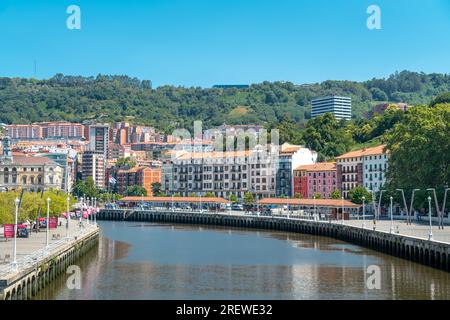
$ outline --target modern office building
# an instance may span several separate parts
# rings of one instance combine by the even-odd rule
[[[327,96],[329,97],[316,98],[312,100],[311,117],[314,118],[321,115],[328,113],[332,113],[337,120],[343,119],[350,120],[352,115],[351,108],[351,97],[335,96]]]

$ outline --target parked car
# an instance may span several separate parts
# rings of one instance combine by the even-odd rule
[[[243,211],[244,209],[244,208],[242,204],[232,204],[231,209],[237,211]]]

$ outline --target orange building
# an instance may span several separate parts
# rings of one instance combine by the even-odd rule
[[[121,194],[126,194],[128,187],[139,186],[145,188],[148,196],[152,195],[152,184],[158,182],[156,183],[161,183],[161,168],[153,168],[141,166],[132,168],[128,169],[119,169],[116,174],[116,191]]]

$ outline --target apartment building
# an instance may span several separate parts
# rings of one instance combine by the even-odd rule
[[[81,174],[83,181],[90,176],[94,181],[96,186],[100,188],[105,188],[106,184],[105,182],[106,178],[106,159],[104,153],[100,152],[92,151],[85,151],[82,155]]]
[[[321,115],[328,113],[332,113],[337,120],[343,119],[350,120],[352,115],[351,108],[351,98],[342,96],[330,96],[326,97],[322,97],[313,99],[311,103],[311,117],[314,118]]]
[[[116,185],[115,186],[117,192],[123,195],[127,195],[126,194],[128,187],[139,186],[145,188],[148,196],[152,195],[152,183],[161,183],[161,168],[154,168],[139,166],[127,169],[120,169],[115,172]]]
[[[347,153],[336,158],[337,162],[337,171],[338,185],[340,188],[344,197],[348,198],[348,191],[358,186],[363,186],[369,190],[378,191],[385,183],[385,175],[388,165],[388,154],[386,153],[384,145],[374,147],[361,149]]]
[[[294,169],[302,165],[314,164],[317,159],[317,154],[316,152],[302,146],[292,145],[288,143],[284,143],[280,148],[276,177],[276,196],[281,196],[294,197]]]
[[[314,194],[319,194],[322,199],[327,199],[331,198],[331,195],[334,190],[338,189],[337,181],[336,162],[323,162],[310,165],[304,165],[297,167],[294,171],[294,196],[297,194],[301,194],[302,198],[313,198]]]
[[[171,193],[179,193],[185,197],[193,193],[201,195],[209,192],[220,197],[227,197],[234,195],[239,199],[243,199],[245,193],[250,192],[260,198],[274,196],[275,192],[277,158],[275,148],[270,147],[270,152],[260,146],[251,150],[223,152],[209,152],[185,153],[169,162],[166,161],[163,167],[163,175],[164,187],[171,190],[165,190]]]
[[[41,122],[43,123],[23,124],[19,124],[7,125],[6,128],[8,135],[13,139],[21,139],[25,140],[40,139],[59,139],[63,138],[68,139],[79,139],[84,138],[84,127],[82,124],[66,122]]]

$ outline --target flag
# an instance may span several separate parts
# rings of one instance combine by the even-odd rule
[[[109,179],[109,183],[113,185],[115,185],[117,181],[114,177],[110,177]]]

